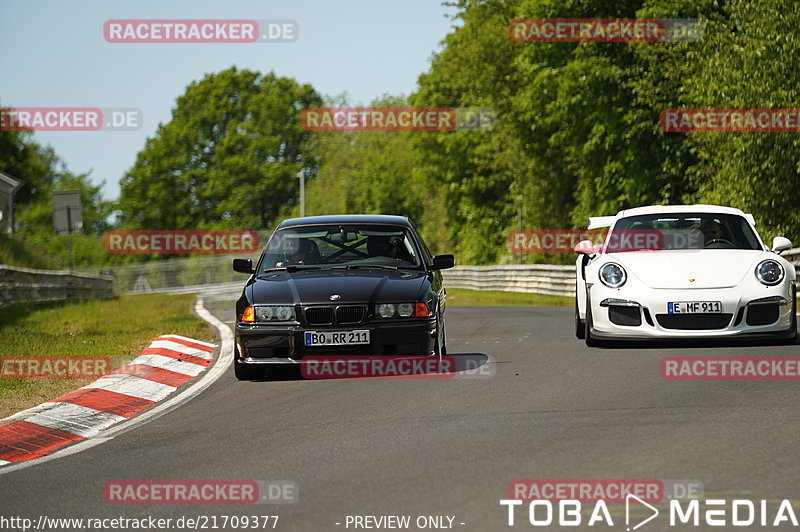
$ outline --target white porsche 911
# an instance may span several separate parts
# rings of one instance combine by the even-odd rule
[[[606,340],[721,338],[725,337],[778,339],[794,343],[797,337],[795,267],[778,254],[793,245],[784,237],[774,237],[771,250],[765,246],[755,229],[754,217],[737,209],[710,205],[688,206],[649,206],[621,211],[614,216],[589,218],[589,229],[610,228],[603,245],[595,245],[587,239],[574,248],[578,254],[575,316],[576,336],[585,340],[587,345],[595,346]]]

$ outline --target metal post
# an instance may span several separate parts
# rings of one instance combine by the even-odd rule
[[[71,240],[72,228],[71,214],[71,210],[69,206],[67,206],[67,235],[68,246],[69,264],[69,271],[72,272],[73,270],[73,257]]]
[[[305,184],[304,171],[301,169],[298,173],[298,177],[300,180],[300,217],[305,217]]]
[[[518,208],[518,227],[519,231],[522,231],[522,208],[521,204]],[[523,262],[521,253],[517,253],[518,257],[518,263],[521,264]]]

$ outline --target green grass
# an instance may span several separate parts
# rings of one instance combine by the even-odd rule
[[[530,293],[524,293],[497,291],[484,291],[454,288],[449,288],[447,292],[447,304],[455,306],[571,306],[575,303],[572,297],[555,296]]]
[[[205,341],[214,341],[214,336],[208,324],[191,313],[195,299],[192,295],[128,295],[109,300],[33,305],[16,305],[0,309],[0,360],[7,357],[21,358],[28,356],[61,356],[110,357],[114,368],[134,359],[154,338],[163,334],[178,334]],[[69,379],[40,380],[36,379],[0,379],[0,418],[51,399],[87,384],[91,380]]]
[[[54,260],[35,248],[8,234],[0,233],[0,264],[36,269],[64,269],[61,265]]]

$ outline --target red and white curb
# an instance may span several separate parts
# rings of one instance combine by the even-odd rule
[[[83,440],[150,407],[175,392],[179,386],[196,377],[210,365],[215,345],[176,335],[165,335],[156,339],[134,360],[84,387],[0,421],[0,459],[4,464],[37,459],[73,442]]]
[[[230,328],[210,314],[203,306],[202,299],[195,304],[195,313],[218,329],[223,345],[215,364],[211,355],[216,345],[176,335],[165,335],[155,339],[137,358],[86,386],[51,401],[21,412],[0,421],[0,468],[3,472],[25,466],[28,461],[41,462],[53,458],[52,453],[70,445],[56,456],[75,453],[108,440],[136,424],[147,421],[179,406],[206,388],[223,373],[233,359],[233,342]],[[163,403],[158,403],[177,391],[180,386],[202,375],[199,381]],[[110,428],[144,410],[148,410],[127,423]]]

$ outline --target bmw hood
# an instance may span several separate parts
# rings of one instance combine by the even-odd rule
[[[613,253],[602,255],[599,266],[608,262],[616,262],[624,267],[629,277],[633,276],[649,287],[657,289],[727,288],[737,286],[749,277],[755,281],[754,271],[758,263],[769,258],[775,259],[784,264],[774,253],[758,250],[693,250]]]
[[[270,272],[259,277],[250,285],[251,299],[255,304],[330,304],[384,302],[416,302],[427,279],[427,275],[424,271],[392,270],[312,270],[292,272],[280,271]],[[336,294],[340,297],[331,300]]]

